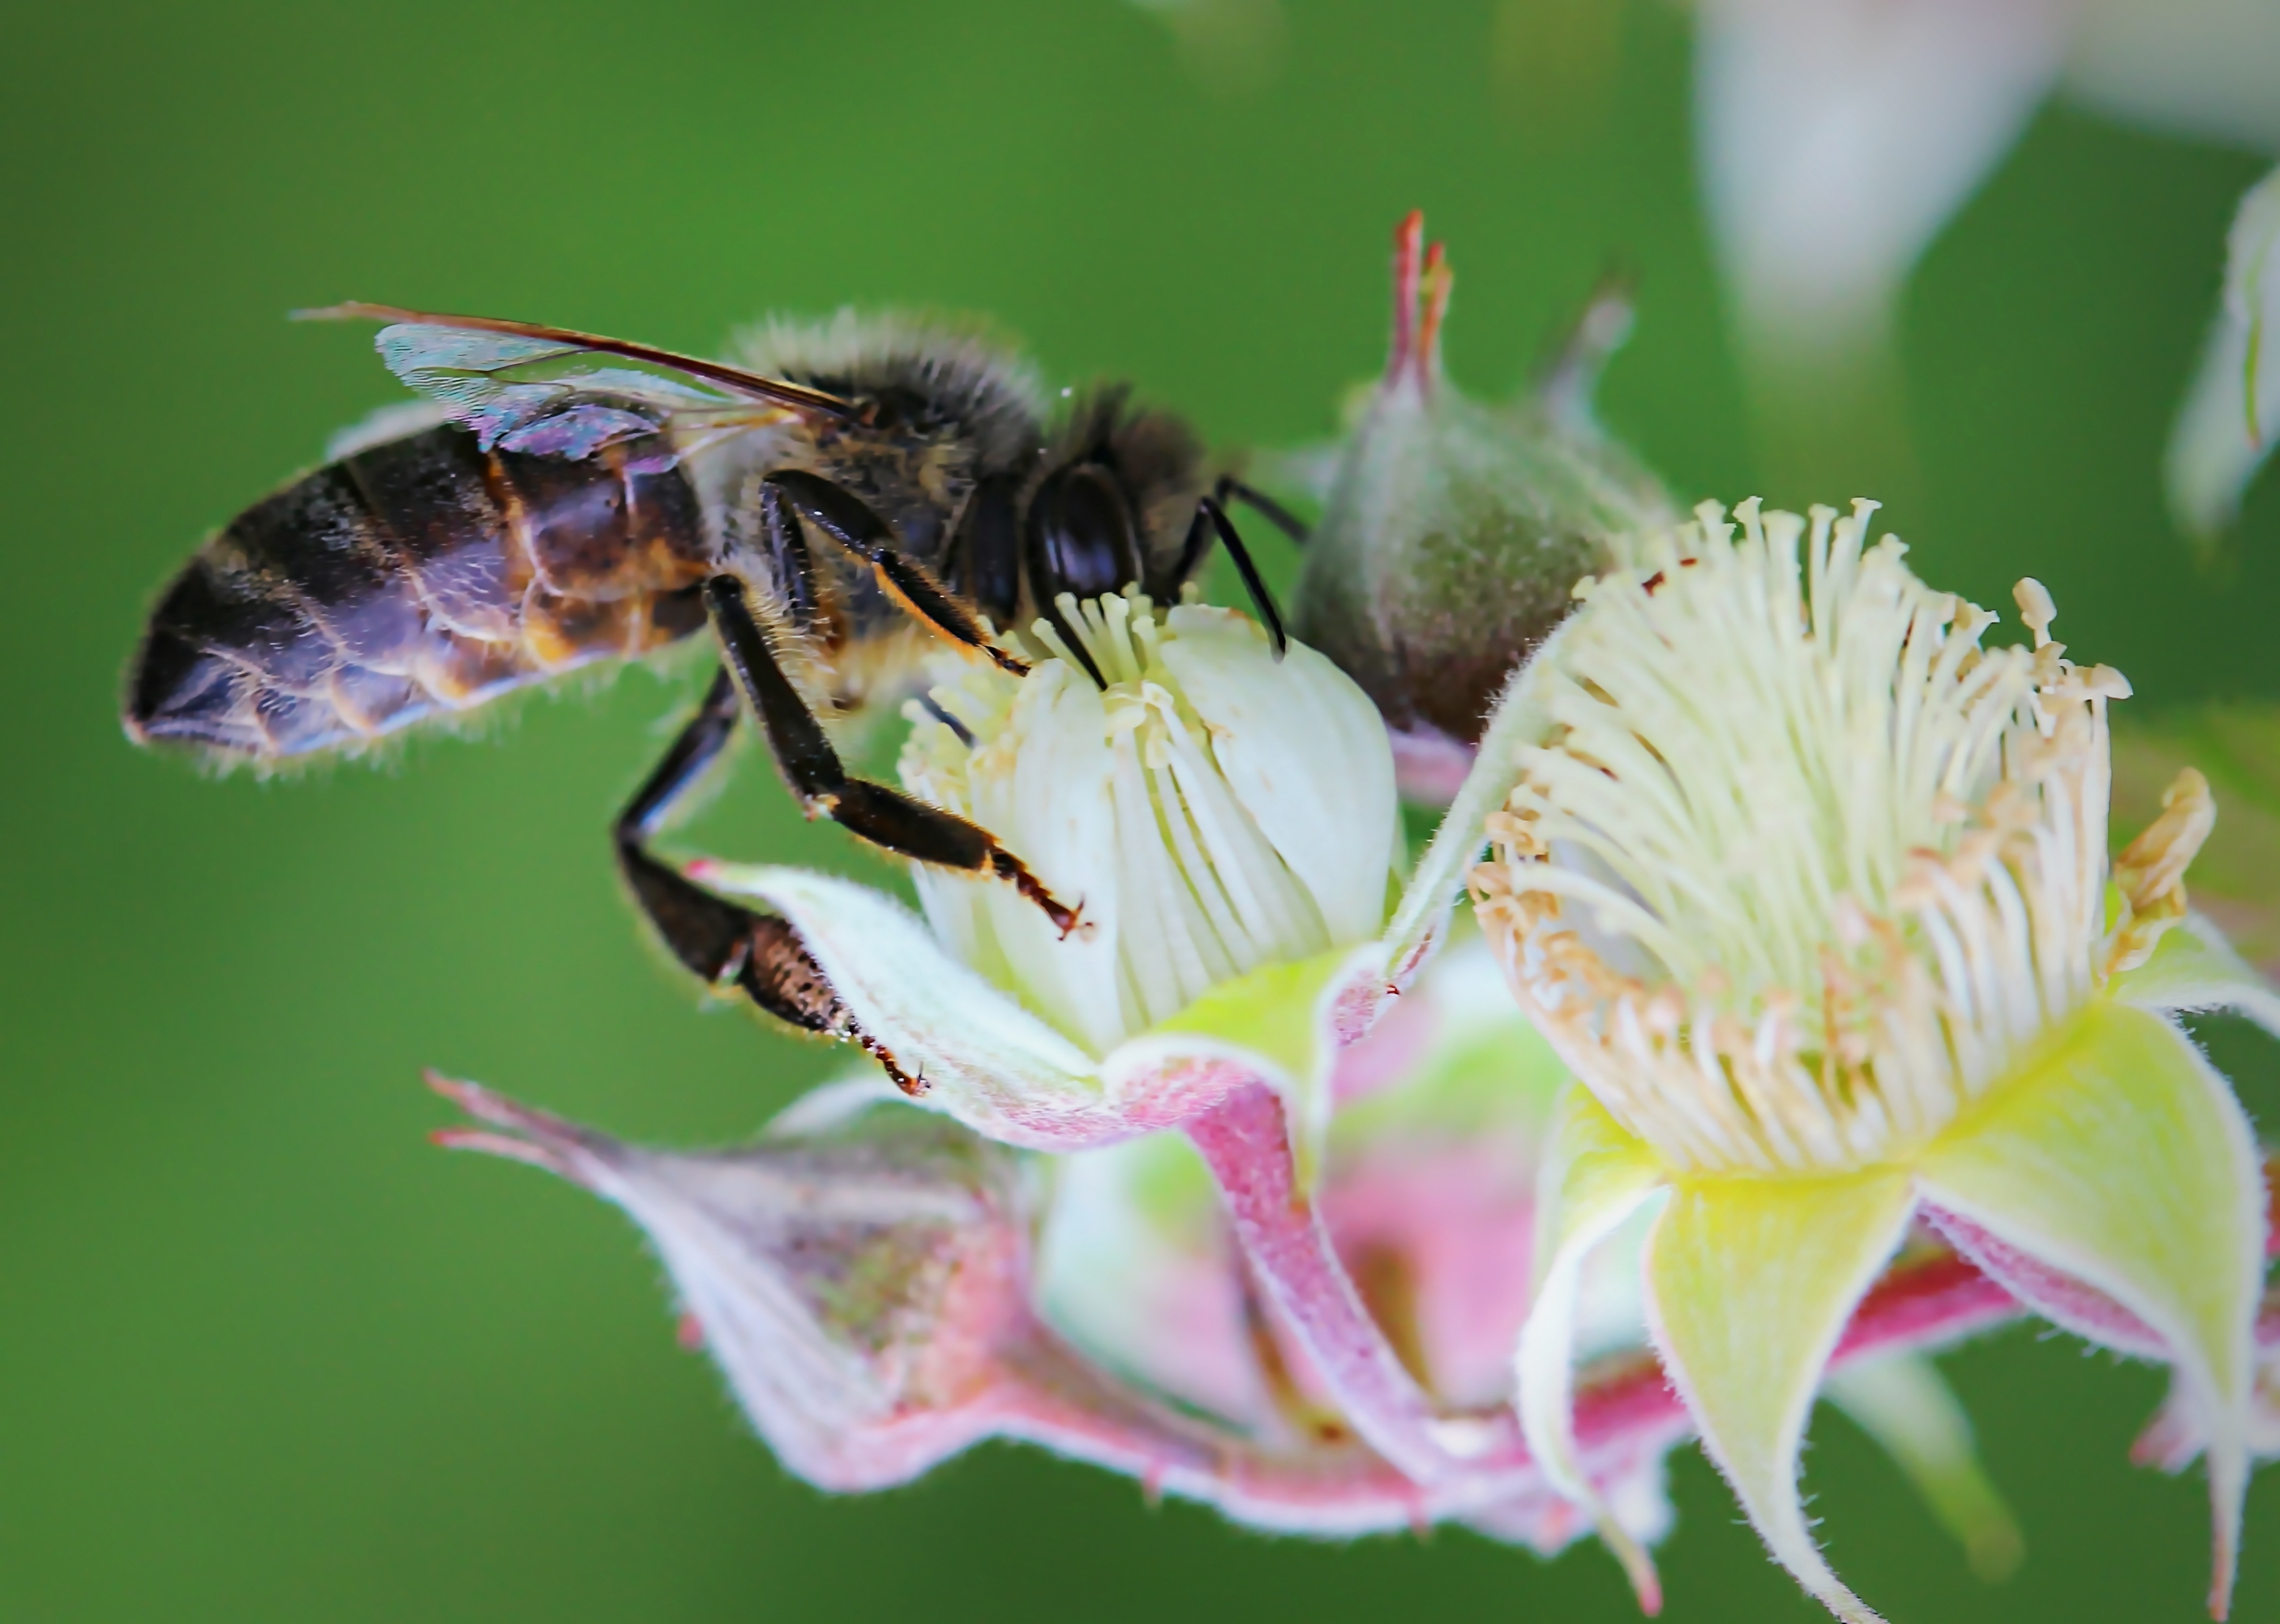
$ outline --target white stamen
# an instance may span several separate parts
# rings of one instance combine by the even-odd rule
[[[2108,742],[2104,705],[2128,685],[2105,668],[2077,669],[2049,637],[2055,609],[2039,583],[2022,581],[2016,596],[2035,649],[1982,647],[1992,614],[1925,587],[1904,566],[1896,538],[1866,545],[1872,504],[1797,515],[1760,512],[1754,499],[1645,543],[1638,567],[1598,578],[1536,685],[1555,730],[1520,757],[1521,782],[1489,829],[1498,855],[1475,872],[1475,904],[1523,1005],[1606,1106],[1680,1167],[1771,1170],[1848,1167],[1901,1154],[1928,1139],[2184,909],[2178,875],[2207,825],[2206,789],[2184,785],[2130,873],[2146,876],[2113,934],[2103,934]],[[1687,997],[1683,1023],[1645,1021],[1638,1012],[1674,992]]]
[[[1059,600],[1060,627],[1040,620],[1028,635],[1044,657],[1027,680],[965,663],[930,697],[968,730],[972,746],[915,704],[900,768],[913,793],[982,824],[1030,863],[1048,889],[1082,909],[1085,924],[1064,943],[1038,910],[1000,883],[921,867],[913,871],[920,895],[942,938],[1061,1028],[1099,1051],[1178,1012],[1214,985],[1272,962],[1306,958],[1344,945],[1328,920],[1379,926],[1398,835],[1390,749],[1367,699],[1320,655],[1296,646],[1278,663],[1258,627],[1234,612],[1182,604],[1166,613],[1136,591],[1084,602]],[[1291,855],[1300,819],[1312,851],[1328,836],[1339,862],[1328,882],[1362,894],[1317,894],[1323,879]],[[1263,805],[1255,756],[1268,742],[1280,750],[1267,786],[1281,799]],[[1182,681],[1188,670],[1206,672],[1211,691]],[[1107,683],[1097,689],[1071,637]],[[1254,755],[1249,777],[1236,760],[1244,749]]]

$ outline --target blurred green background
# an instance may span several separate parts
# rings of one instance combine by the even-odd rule
[[[1800,473],[1753,441],[1693,197],[1683,12],[1612,3],[1546,80],[1495,44],[1532,27],[1527,0],[1384,8],[1357,0],[1292,3],[1267,55],[1184,48],[1160,19],[1115,0],[477,5],[14,7],[0,50],[0,287],[10,612],[0,652],[7,788],[0,813],[0,1620],[1630,1618],[1614,1565],[1589,1549],[1548,1565],[1456,1531],[1336,1548],[1266,1540],[1036,1452],[990,1447],[897,1494],[830,1501],[787,1479],[745,1432],[705,1362],[675,1348],[654,1264],[616,1212],[520,1168],[444,1155],[422,1141],[450,1113],[417,1083],[430,1062],[636,1137],[692,1143],[741,1136],[835,1060],[695,1000],[645,950],[615,889],[603,830],[687,685],[635,673],[608,690],[529,707],[491,743],[422,742],[389,767],[215,781],[121,741],[114,693],[148,598],[199,537],[393,391],[356,329],[287,326],[285,310],[351,296],[520,315],[703,350],[759,313],[890,301],[989,312],[1064,379],[1127,373],[1232,445],[1308,440],[1382,353],[1388,228],[1421,204],[1460,273],[1450,364],[1471,388],[1502,390],[1611,261],[1637,271],[1643,319],[1606,392],[1610,419],[1684,492],[1823,499],[1890,471],[1897,525],[1933,580],[1999,604],[2024,570],[2053,586],[2069,643],[2130,673],[2145,706],[2280,692],[2280,481],[2268,480],[2217,568],[2193,568],[2161,515],[2156,457],[2216,288],[2224,223],[2255,162],[2051,110],[1929,258],[1907,307],[1899,418],[1912,445],[1840,445]],[[2028,1563],[2007,1586],[1983,1587],[1860,1435],[1824,1412],[1807,1476],[1838,1566],[1897,1620],[2197,1619],[2207,1562],[2204,1490],[2125,1464],[2159,1378],[2018,1329],[1947,1361],[2027,1529]],[[1675,1464],[1681,1525],[1664,1558],[1674,1621],[1819,1617],[1761,1555],[1712,1472],[1690,1451]],[[755,761],[689,839],[731,854],[865,866],[830,830],[805,827]],[[2280,1493],[2254,1496],[2238,1617],[2280,1618]],[[2214,1030],[2253,1107],[2275,1097],[2271,1053]]]

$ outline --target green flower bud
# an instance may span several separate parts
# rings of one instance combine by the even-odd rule
[[[1574,583],[1617,562],[1614,537],[1675,523],[1677,510],[1659,480],[1597,425],[1589,402],[1598,372],[1629,327],[1628,300],[1608,290],[1592,303],[1553,366],[1517,401],[1486,404],[1465,396],[1444,376],[1438,340],[1453,278],[1438,243],[1421,256],[1421,215],[1413,212],[1396,232],[1393,327],[1389,366],[1367,396],[1337,461],[1322,520],[1310,538],[1293,607],[1294,631],[1340,663],[1375,702],[1394,733],[1411,792],[1444,800],[1508,675],[1569,610]]]

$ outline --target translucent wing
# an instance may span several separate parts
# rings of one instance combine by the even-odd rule
[[[617,441],[652,431],[663,421],[696,419],[728,427],[790,413],[849,419],[854,408],[835,396],[720,363],[584,333],[496,319],[435,314],[353,302],[298,314],[307,319],[368,319],[385,322],[374,343],[384,363],[408,387],[443,405],[455,419],[475,433],[482,448],[579,458]]]

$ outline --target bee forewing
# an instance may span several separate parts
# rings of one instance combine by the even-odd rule
[[[653,427],[658,419],[705,420],[759,411],[759,421],[790,412],[828,418],[848,418],[852,408],[832,394],[718,363],[594,335],[489,318],[441,316],[380,305],[350,304],[299,313],[310,319],[371,319],[384,321],[374,344],[385,365],[410,388],[440,403],[489,450],[499,446],[535,454],[576,458]]]

